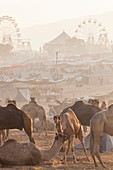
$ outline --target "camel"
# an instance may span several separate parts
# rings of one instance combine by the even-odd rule
[[[28,136],[30,141],[34,143],[35,143],[34,138],[33,140],[32,129],[32,125],[31,118],[23,111],[17,108],[16,105],[15,105],[11,103],[10,103],[5,107],[0,107],[0,130],[11,129],[17,129],[22,130],[24,128],[25,131]]]
[[[88,103],[96,106],[99,107],[99,99],[91,99],[91,97],[88,101]]]
[[[54,141],[50,149],[44,149],[46,150],[37,147],[36,145],[30,142],[26,143],[18,143],[16,140],[12,139],[7,140],[0,148],[0,163],[3,165],[33,165],[42,164],[40,165],[46,164],[52,160],[56,155],[64,143],[65,141],[69,139],[69,135],[61,134],[56,134]],[[47,162],[44,162],[45,161]]]
[[[77,163],[77,161],[75,157],[74,150],[74,136],[78,137],[82,144],[85,154],[87,158],[87,160],[89,160],[87,154],[85,147],[83,138],[83,134],[80,122],[79,121],[75,114],[72,110],[73,109],[68,109],[67,112],[60,116],[54,116],[54,122],[55,122],[58,133],[69,134],[70,137],[68,141],[68,147],[66,151],[63,159],[63,163],[66,163],[67,162],[66,159],[68,153],[70,149],[70,145],[71,145],[71,149],[73,156],[74,162]]]
[[[101,107],[100,106],[101,110],[107,110],[108,107],[106,102],[104,101],[103,100]]]
[[[10,100],[10,99],[6,102],[8,103],[12,103],[16,105],[16,100]]]
[[[47,120],[45,111],[43,107],[37,104],[34,97],[31,97],[31,101],[27,104],[26,104],[20,109],[22,110],[29,114],[33,121],[33,133],[34,131],[34,121],[36,118],[40,118],[39,119],[41,122],[41,130],[39,135],[41,135],[41,133],[44,128],[45,125],[46,131],[46,136],[47,134]]]
[[[74,112],[82,125],[89,126],[90,126],[90,120],[93,116],[94,114],[102,110],[98,107],[90,104],[86,104],[82,101],[76,101],[78,102],[74,102],[76,103],[70,107],[64,109],[61,113],[61,114],[65,114],[63,113],[67,112],[68,108],[71,108]]]
[[[62,102],[56,99],[55,102],[58,104],[56,105],[49,105],[50,108],[49,113],[50,115],[51,113],[55,115],[56,113],[57,115],[60,114],[61,111],[68,106],[68,107],[72,105],[74,102],[74,101],[69,102],[67,98],[65,98]]]
[[[0,130],[0,146],[3,140],[3,144],[4,143],[6,139],[5,130]],[[2,107],[0,104],[0,109]]]
[[[16,105],[16,100],[11,100],[8,98],[7,97],[5,103],[7,104],[11,103],[15,105]],[[5,139],[6,138],[7,139],[9,135],[9,129],[6,129],[6,132],[3,133],[2,131],[2,134],[6,133]],[[4,139],[4,141],[5,141],[5,140]]]
[[[90,121],[90,131],[91,135],[90,140],[90,150],[92,158],[93,158],[94,164],[97,167],[98,166],[96,161],[95,156],[96,156],[103,167],[105,167],[105,166],[100,156],[99,151],[100,146],[101,138],[103,134],[103,132],[104,132],[112,136],[113,136],[113,104],[111,104],[108,108],[108,110],[104,110],[99,112],[94,115]]]

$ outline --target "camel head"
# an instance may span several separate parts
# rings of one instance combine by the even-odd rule
[[[111,104],[108,108],[108,110],[109,112],[113,112],[113,104]]]
[[[99,107],[99,99],[90,99],[89,98],[88,103]]]
[[[30,97],[31,101],[30,102],[36,103],[35,98],[36,97]]]
[[[101,107],[105,108],[106,107],[107,108],[108,107],[106,102],[104,101],[102,101],[102,106]]]
[[[61,120],[61,119],[59,115],[55,115],[53,118],[53,119],[55,123],[56,124],[62,121]]]
[[[7,106],[8,109],[11,110],[17,110],[17,108],[15,104],[13,103],[8,103]]]
[[[58,135],[56,132],[55,141],[56,141],[63,144],[65,141],[69,140],[70,136],[67,134],[58,133]]]
[[[56,125],[56,128],[58,133],[62,133],[61,122],[61,117],[59,115],[55,115],[53,118],[54,121]]]
[[[12,103],[16,105],[16,100],[11,100],[9,99],[7,103],[10,104],[8,103]]]

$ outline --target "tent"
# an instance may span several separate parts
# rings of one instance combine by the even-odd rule
[[[105,133],[103,133],[102,142],[101,143],[101,147],[102,151],[106,151],[107,152],[111,151],[111,150],[113,147],[113,136],[111,136]],[[86,149],[89,149],[90,147],[90,132],[84,139],[84,141]],[[79,144],[75,146],[75,148],[82,149],[83,148],[81,143],[79,143]]]
[[[22,94],[19,90],[18,93],[16,97],[14,99],[18,102],[26,102],[27,100]]]

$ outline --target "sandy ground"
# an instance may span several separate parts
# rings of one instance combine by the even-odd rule
[[[62,165],[60,160],[63,156],[63,154],[65,153],[61,152],[58,153],[53,161],[53,165],[35,166],[15,166],[1,167],[0,169],[6,170],[10,169],[17,170],[55,170],[59,169],[68,170],[78,169],[76,170],[95,169],[103,169],[99,163],[98,165],[100,166],[97,168],[95,168],[93,162],[92,158],[91,158],[89,150],[87,150],[90,161],[90,162],[87,161],[84,153],[82,149],[76,149],[75,151],[76,157],[78,161],[78,163],[74,164],[73,162],[71,150],[69,153],[67,157],[67,159],[68,163],[66,165]],[[38,137],[38,132],[35,132],[34,134],[34,138],[37,146],[38,146],[44,149],[48,149],[52,145],[54,138],[55,131],[48,131],[48,136],[45,136],[45,132],[44,131],[40,137]],[[9,138],[11,138],[15,139],[19,142],[29,142],[28,137],[25,133],[24,131],[14,130],[10,130],[10,133]],[[113,152],[105,152],[101,154],[101,156],[103,160],[107,167],[107,169],[113,169]],[[78,139],[75,139],[75,144],[77,144],[79,142]]]

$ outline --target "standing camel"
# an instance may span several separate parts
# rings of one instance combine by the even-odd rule
[[[88,160],[89,160],[87,155],[84,143],[83,137],[83,133],[81,127],[81,125],[78,119],[75,114],[72,110],[73,109],[68,109],[67,112],[60,116],[54,116],[54,121],[56,124],[57,131],[60,133],[67,134],[70,136],[70,137],[68,141],[68,147],[66,151],[63,159],[63,163],[66,163],[66,157],[70,149],[70,145],[71,145],[71,149],[73,156],[74,162],[76,163],[77,161],[75,157],[74,150],[74,136],[78,137],[81,142],[86,156]]]
[[[46,164],[50,164],[50,162],[55,156],[58,152],[64,143],[65,141],[69,139],[69,135],[60,134],[56,134],[54,141],[50,149],[43,149],[36,147],[33,143],[29,142],[30,143],[17,143],[17,141],[13,139],[10,139],[3,144],[0,148],[0,163],[3,165],[33,165],[42,164],[40,165]],[[45,161],[47,162],[44,162]]]
[[[47,120],[45,111],[43,107],[37,104],[34,97],[31,97],[31,101],[27,104],[24,105],[21,109],[27,113],[29,114],[33,121],[33,133],[34,131],[34,121],[36,118],[40,118],[39,119],[41,122],[41,130],[39,135],[41,135],[41,133],[44,128],[45,125],[46,131],[46,136],[47,134]]]
[[[8,98],[7,97],[5,103],[6,105],[10,103],[11,105],[11,103],[15,105],[16,105],[16,100],[11,100]],[[9,129],[6,129],[6,138],[8,138],[9,134]],[[4,133],[5,133],[5,132],[4,131]]]
[[[7,137],[6,138],[5,130],[0,130],[0,146],[3,140],[3,144],[4,143]],[[2,107],[0,104],[0,109]]]
[[[90,99],[89,98],[88,103],[99,107],[99,99]]]
[[[98,107],[94,105],[88,104],[86,104],[82,101],[78,101],[76,102],[75,103],[75,104],[69,107],[64,109],[61,113],[61,114],[65,114],[63,113],[67,112],[68,108],[71,108],[74,112],[82,125],[89,126],[90,126],[90,120],[93,116],[94,114],[102,110]]]
[[[105,165],[104,165],[99,153],[100,145],[101,140],[103,133],[104,132],[112,136],[113,136],[113,104],[111,104],[108,108],[108,110],[104,110],[97,113],[93,116],[90,122],[90,131],[91,135],[90,142],[90,149],[91,155],[94,161],[94,163],[96,167],[98,166],[96,161],[95,156],[97,157],[103,167],[105,167]]]
[[[5,107],[0,107],[0,130],[11,129],[17,129],[22,130],[24,128],[25,131],[29,138],[30,142],[36,143],[35,142],[33,138],[32,129],[32,125],[31,118],[23,111],[17,108],[16,105],[15,105],[11,103],[12,104],[9,104]]]

